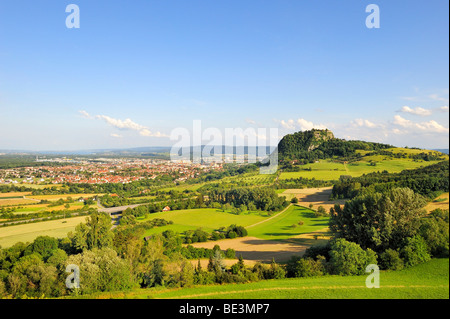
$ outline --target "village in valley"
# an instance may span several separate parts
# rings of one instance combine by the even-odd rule
[[[146,179],[154,179],[160,176],[169,176],[176,177],[173,182],[179,182],[197,177],[201,174],[213,170],[217,171],[222,169],[222,163],[217,163],[201,164],[188,161],[182,162],[177,162],[161,159],[116,158],[95,158],[91,159],[77,158],[67,158],[67,157],[47,159],[36,157],[36,163],[43,163],[43,166],[34,166],[6,169],[0,170],[0,184],[25,185],[45,185],[69,183],[80,184],[128,183]],[[59,165],[45,165],[45,163],[56,163]]]

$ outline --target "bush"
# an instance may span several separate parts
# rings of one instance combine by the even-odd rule
[[[229,238],[244,237],[248,234],[246,229],[242,226],[238,226],[234,224],[228,227],[226,231],[226,237]],[[230,235],[231,232],[235,233],[235,235],[233,234]],[[230,237],[230,236],[234,236],[235,237]]]
[[[235,250],[231,248],[228,248],[225,252],[225,258],[232,259],[236,258],[235,254],[236,254]]]
[[[80,254],[70,256],[65,263],[78,265],[80,269],[80,286],[82,293],[90,293],[98,291],[128,290],[134,286],[133,277],[128,262],[118,257],[116,252],[109,248],[99,249],[87,250]]]
[[[3,281],[3,280],[0,279],[0,298],[2,298],[5,294],[6,296],[6,290],[5,285]]]
[[[324,261],[320,259],[316,261],[312,258],[308,258],[292,257],[289,261],[286,266],[287,274],[288,277],[306,277],[321,276],[325,274],[325,267],[323,262]]]
[[[400,255],[404,261],[406,266],[413,266],[425,262],[430,261],[431,257],[428,250],[428,247],[424,239],[420,236],[415,236],[413,237],[406,238],[404,245],[400,251]]]
[[[291,200],[292,201],[290,202],[295,204],[299,202],[299,201],[297,197],[293,197]]]
[[[236,232],[232,231],[229,231],[227,234],[227,238],[233,239],[237,237],[237,236]]]
[[[426,242],[432,256],[437,257],[449,257],[449,232],[448,211],[443,211],[438,209],[431,212],[431,214],[421,220],[419,232]]]
[[[331,249],[330,243],[328,243],[324,245],[316,245],[312,246],[307,249],[306,250],[303,256],[305,258],[312,258],[316,261],[319,256],[324,256],[326,260],[329,260],[329,252]]]
[[[380,267],[381,269],[390,270],[400,270],[404,268],[404,261],[402,260],[398,251],[392,249],[388,249],[379,255],[380,261]]]
[[[39,236],[29,245],[25,251],[26,256],[27,254],[37,253],[41,255],[45,261],[51,256],[54,250],[58,249],[58,240],[55,238],[47,236]]]
[[[316,212],[315,211],[315,216],[318,217],[328,216],[327,215],[327,213],[324,207],[323,206],[319,206]]]
[[[329,262],[333,273],[339,275],[363,275],[368,264],[377,264],[377,257],[375,252],[370,249],[364,250],[357,244],[346,240],[342,238],[338,238],[331,245],[331,249],[329,253],[330,257],[330,261]]]
[[[269,269],[265,272],[265,279],[282,279],[286,277],[286,272],[284,268],[276,263],[275,262],[273,259]]]

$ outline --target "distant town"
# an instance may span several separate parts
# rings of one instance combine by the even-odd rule
[[[154,179],[159,176],[168,175],[176,177],[175,182],[183,181],[197,177],[202,173],[212,170],[222,170],[222,163],[217,163],[201,164],[189,162],[173,162],[168,160],[152,159],[140,159],[128,158],[122,159],[100,158],[89,159],[79,158],[69,158],[65,157],[48,159],[36,157],[36,162],[42,162],[44,166],[12,168],[0,170],[0,184],[41,184],[84,183],[93,184],[116,183],[128,183],[139,180],[146,179]],[[45,165],[45,163],[57,163],[62,164],[57,166]]]

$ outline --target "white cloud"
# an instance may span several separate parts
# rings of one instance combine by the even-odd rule
[[[112,126],[121,130],[131,130],[139,132],[140,136],[153,137],[168,137],[168,136],[160,132],[151,132],[147,127],[137,123],[129,119],[122,120],[113,118],[106,115],[96,115],[95,118],[103,120],[108,124]]]
[[[379,125],[378,125],[366,119],[356,119],[352,122],[357,126],[361,127],[374,128],[381,126]]]
[[[116,138],[122,138],[123,136],[119,134],[113,133],[111,133],[110,136]]]
[[[113,126],[120,129],[127,129],[134,130],[138,131],[146,129],[146,127],[141,125],[134,122],[130,119],[121,120],[119,119],[115,119],[105,115],[97,115],[96,118],[104,120],[104,121],[112,126]]]
[[[440,96],[437,94],[433,94],[429,95],[429,98],[436,101],[439,101],[448,103],[449,101],[449,99],[448,98],[444,98]]]
[[[286,121],[284,120],[278,121],[283,128],[290,130],[300,130],[302,131],[314,129],[324,129],[328,128],[325,125],[321,124],[315,124],[302,118],[300,118],[296,120],[290,119]]]
[[[415,114],[413,115],[424,116],[428,116],[432,114],[432,111],[430,110],[425,109],[421,107],[411,108],[408,106],[403,106],[399,111],[404,113]]]
[[[449,112],[449,106],[441,106],[443,107],[439,107],[438,110],[441,112],[445,113]]]
[[[449,128],[446,128],[440,124],[433,120],[431,120],[427,122],[416,123],[411,121],[404,118],[399,115],[395,115],[393,123],[404,128],[408,128],[422,131],[430,133],[449,133]]]
[[[92,119],[92,116],[87,112],[83,110],[80,110],[79,113],[80,113],[82,117],[90,119]]]

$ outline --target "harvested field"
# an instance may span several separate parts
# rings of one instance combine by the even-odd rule
[[[81,197],[86,198],[91,198],[97,195],[99,196],[103,196],[105,194],[64,194],[60,195],[31,195],[26,197],[26,198],[41,201],[39,200],[57,201],[60,199],[66,200],[69,196],[70,197],[74,200],[75,200]]]
[[[294,242],[280,241],[266,240],[254,237],[239,237],[241,238],[229,239],[192,244],[192,246],[199,248],[205,248],[212,249],[215,245],[219,245],[223,251],[229,248],[235,249],[237,258],[241,254],[245,261],[262,262],[270,263],[273,257],[276,262],[280,262],[287,261],[292,255],[302,255],[309,246]],[[234,259],[232,263],[236,262]]]
[[[294,189],[289,189],[284,191],[280,196],[287,195],[293,195],[298,198],[299,202],[298,204],[305,207],[309,207],[310,204],[313,204],[313,209],[317,209],[319,206],[323,206],[326,209],[327,213],[332,206],[333,208],[335,204],[344,205],[346,200],[336,200],[330,201],[329,199],[332,192],[332,187],[324,187],[322,188],[316,188]]]
[[[427,211],[427,212],[431,212],[431,211],[439,208],[444,210],[448,210],[449,208],[449,193],[446,193],[442,194],[429,203],[427,205],[425,208]]]
[[[7,197],[22,197],[31,194],[30,192],[9,192],[7,193],[0,193],[0,199]]]
[[[36,200],[20,198],[6,199],[1,199],[0,197],[0,207],[3,206],[22,205],[24,205],[36,203]]]

